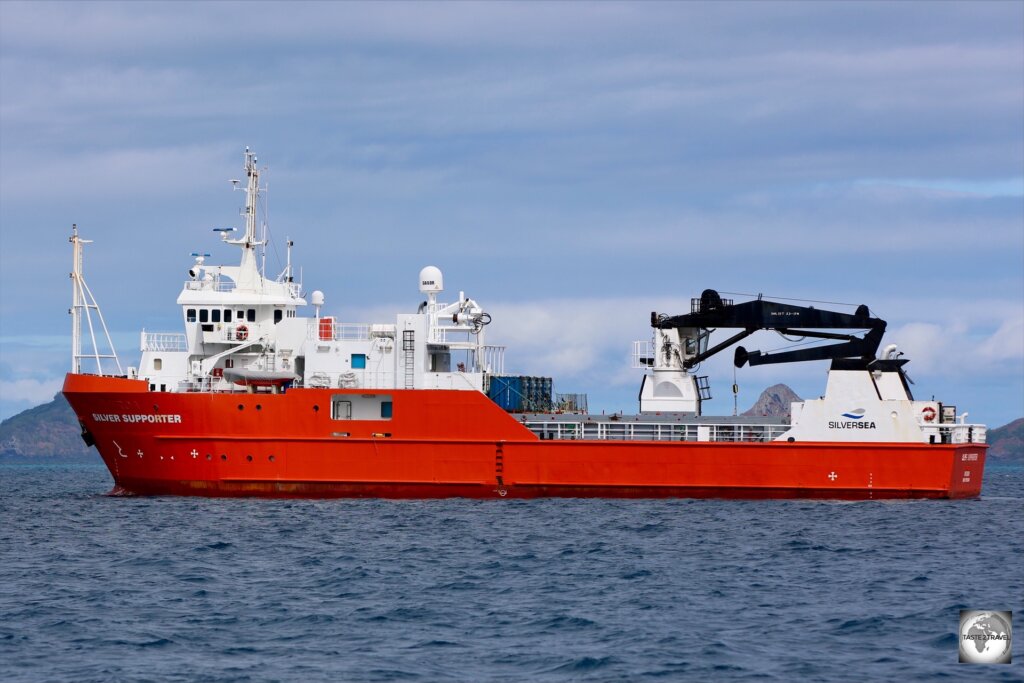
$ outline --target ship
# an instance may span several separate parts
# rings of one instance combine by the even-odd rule
[[[260,171],[254,152],[245,149],[245,190],[244,229],[215,228],[221,242],[240,249],[239,265],[212,265],[208,253],[194,253],[178,299],[184,332],[141,332],[139,364],[123,369],[82,269],[84,240],[73,227],[72,366],[62,390],[80,422],[84,441],[98,450],[120,494],[235,497],[526,498],[551,497],[809,499],[973,498],[981,494],[986,451],[986,426],[972,423],[951,403],[913,398],[904,355],[893,345],[881,346],[886,324],[863,304],[845,312],[757,296],[738,302],[708,288],[692,299],[688,313],[651,313],[649,338],[633,343],[633,366],[642,371],[636,414],[589,412],[585,395],[554,393],[552,378],[505,372],[505,347],[486,343],[490,313],[463,292],[445,304],[443,271],[432,265],[419,271],[417,305],[382,323],[348,323],[324,314],[325,296],[295,280],[290,241],[283,273],[268,278],[265,265],[266,226],[259,235]],[[793,402],[789,416],[705,415],[711,382],[697,373],[704,360],[732,348],[736,366],[828,361],[825,391],[819,398]],[[765,329],[805,343],[776,353],[748,350],[737,343]],[[713,344],[711,336],[725,330],[732,335]],[[97,343],[98,330],[105,334],[109,351]],[[83,351],[83,336],[91,339],[91,351]]]

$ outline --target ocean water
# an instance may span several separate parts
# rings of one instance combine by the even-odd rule
[[[1024,469],[988,469],[981,500],[886,502],[607,500],[280,501],[110,497],[111,479],[99,462],[86,464],[0,464],[0,681],[450,681],[833,680],[837,681],[947,679],[1021,680],[1024,662],[1018,635],[1012,666],[958,664],[956,632],[960,608],[1014,609],[1019,632],[1024,621]]]

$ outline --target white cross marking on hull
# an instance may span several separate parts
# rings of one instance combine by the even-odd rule
[[[828,478],[834,482],[837,478],[838,476],[834,471],[829,473]]]

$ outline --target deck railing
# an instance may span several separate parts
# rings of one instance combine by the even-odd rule
[[[974,443],[981,444],[986,443],[987,435],[987,429],[985,425],[975,424],[943,424],[935,425],[934,428],[938,433],[938,438],[934,439],[935,442],[951,444],[967,444]]]
[[[755,442],[773,441],[784,435],[790,428],[788,424],[698,423],[684,424],[674,423],[603,420],[599,421],[560,421],[524,421],[524,425],[544,440],[601,440],[646,441]],[[986,426],[978,424],[934,425],[929,441],[939,444],[982,444],[986,442]]]
[[[527,421],[522,423],[542,439],[575,440],[669,441],[767,442],[775,440],[789,430],[789,425],[773,424],[718,424],[704,423],[684,424],[655,422],[609,421]]]
[[[233,291],[236,287],[236,283],[228,278],[215,277],[208,280],[187,280],[184,284],[184,289],[192,291],[203,291],[226,292]]]
[[[143,352],[149,351],[156,352],[182,352],[188,350],[186,337],[185,333],[166,333],[162,332],[154,333],[143,330],[141,334],[140,350]]]
[[[324,318],[322,319],[310,319],[307,331],[307,338],[322,341],[357,341],[371,339],[371,323],[344,323]]]

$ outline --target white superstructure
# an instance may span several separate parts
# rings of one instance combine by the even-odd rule
[[[444,289],[441,270],[430,265],[420,272],[419,289],[427,298],[416,313],[399,314],[392,324],[344,323],[321,313],[326,301],[321,291],[313,292],[314,317],[302,317],[299,310],[307,305],[301,285],[293,280],[289,242],[288,266],[277,279],[268,278],[258,264],[257,249],[266,243],[257,237],[257,208],[261,190],[256,156],[247,149],[245,155],[246,186],[245,231],[241,238],[231,238],[234,228],[218,229],[223,242],[241,249],[239,266],[208,265],[208,254],[196,254],[177,302],[182,308],[185,333],[142,333],[139,377],[148,381],[151,391],[188,391],[277,390],[286,386],[354,388],[431,388],[483,390],[485,374],[502,374],[504,347],[485,345],[485,327],[491,319],[478,303],[460,292],[458,300],[450,304],[437,301]]]

